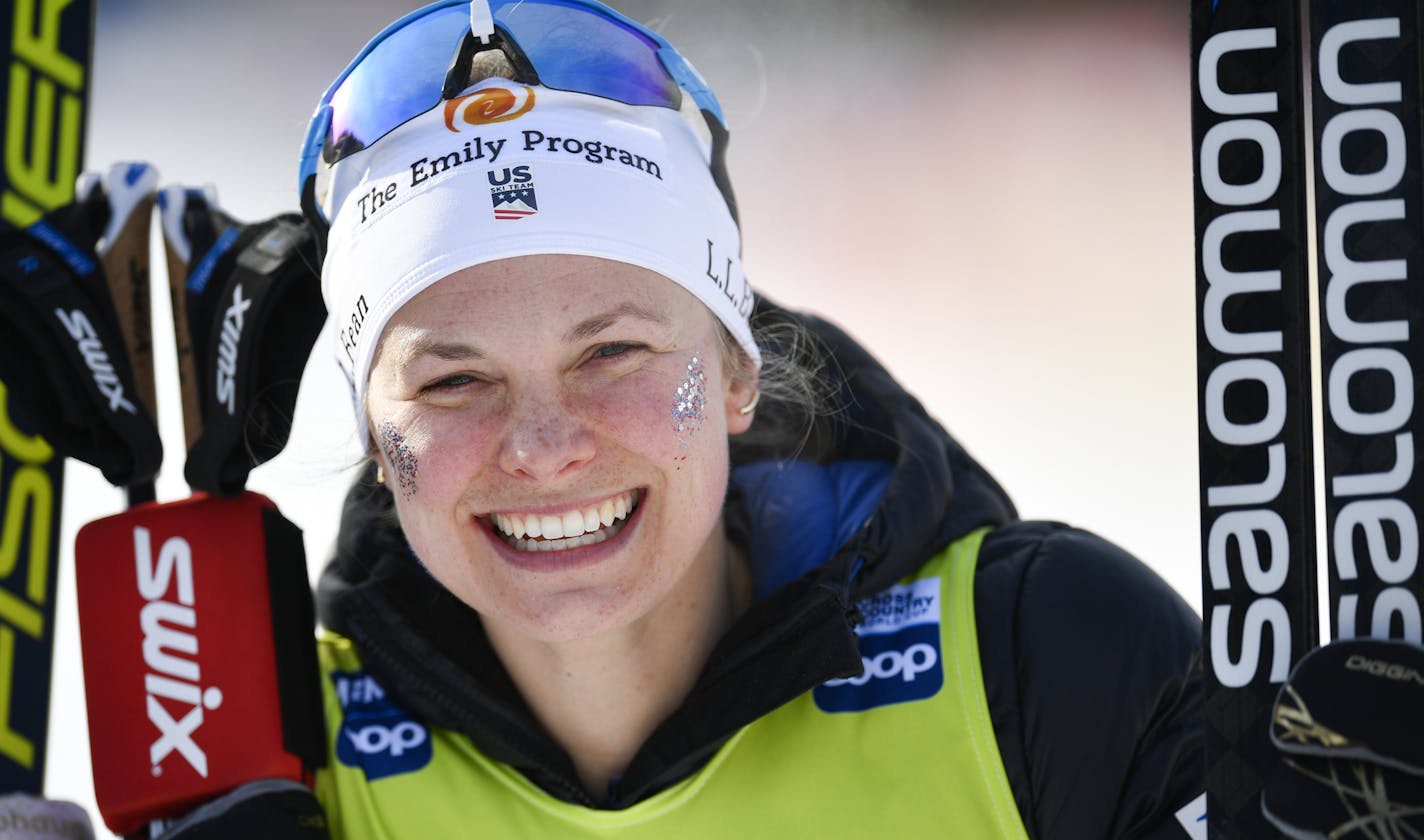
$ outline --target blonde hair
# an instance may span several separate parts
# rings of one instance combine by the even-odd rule
[[[763,358],[755,379],[760,395],[753,424],[747,432],[730,438],[734,462],[771,457],[795,457],[808,448],[818,449],[819,420],[836,417],[841,412],[836,397],[837,387],[826,371],[835,361],[817,336],[801,322],[785,315],[754,315],[752,319],[752,333]],[[748,377],[747,355],[735,338],[719,321],[720,353],[724,369],[730,379],[745,381]]]

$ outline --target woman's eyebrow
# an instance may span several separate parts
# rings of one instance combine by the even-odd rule
[[[483,359],[486,355],[483,351],[472,345],[456,342],[440,341],[429,336],[424,336],[411,342],[402,353],[402,365],[407,365],[424,356],[430,356],[442,361],[462,361]]]
[[[563,337],[564,342],[571,343],[589,339],[612,326],[623,318],[634,318],[664,327],[672,326],[672,320],[666,315],[630,302],[625,302],[608,311],[588,317],[570,328]],[[458,342],[442,341],[426,334],[415,339],[406,345],[401,355],[403,364],[409,364],[422,357],[429,356],[442,361],[464,361],[485,359],[486,353],[474,345]]]
[[[671,319],[662,313],[645,308],[631,302],[625,302],[606,312],[589,317],[572,327],[564,336],[564,342],[571,343],[586,340],[595,336],[621,319],[627,317],[635,318],[665,327],[673,325]]]

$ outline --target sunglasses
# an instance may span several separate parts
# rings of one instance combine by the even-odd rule
[[[738,214],[724,164],[728,133],[718,100],[697,71],[660,35],[594,0],[442,0],[395,21],[371,40],[325,92],[310,123],[301,153],[299,185],[304,213],[324,236],[331,221],[325,208],[339,207],[343,196],[330,196],[331,165],[372,145],[399,126],[460,93],[466,87],[471,60],[481,50],[500,49],[511,60],[522,83],[597,96],[632,105],[660,106],[682,111],[684,95],[692,98],[713,141],[709,166],[735,220]]]

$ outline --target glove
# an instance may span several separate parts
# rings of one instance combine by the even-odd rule
[[[68,840],[95,840],[92,824],[84,810],[77,805],[68,802],[44,799],[23,793],[0,794],[0,840],[57,840],[62,837]]]
[[[277,455],[288,441],[301,373],[325,318],[314,236],[298,214],[286,214],[244,226],[218,208],[214,189],[165,188],[159,196],[184,402],[183,411],[188,451],[184,474],[192,488],[231,498],[241,492],[252,468]]]
[[[1407,642],[1359,639],[1332,643],[1309,653],[1297,665],[1280,692],[1273,710],[1271,739],[1285,757],[1263,792],[1262,806],[1265,817],[1289,838],[1415,837],[1424,835],[1424,730],[1419,721],[1424,705],[1424,648]]]
[[[171,823],[159,836],[159,840],[247,840],[256,836],[268,840],[323,840],[329,836],[324,813],[310,790],[291,780],[271,779],[248,783]]]
[[[88,172],[79,179],[74,202],[52,211],[30,227],[0,234],[0,376],[9,386],[9,395],[38,431],[63,455],[80,459],[100,469],[109,482],[123,487],[151,483],[163,457],[154,412],[147,246],[156,171],[145,163],[118,164],[101,177]]]

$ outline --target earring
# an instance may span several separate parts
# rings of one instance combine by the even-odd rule
[[[378,464],[378,467],[376,475],[376,483],[383,485],[386,483],[386,479],[383,466]]]
[[[760,390],[758,389],[754,394],[753,398],[744,406],[738,409],[738,414],[744,416],[752,413],[760,399]]]

